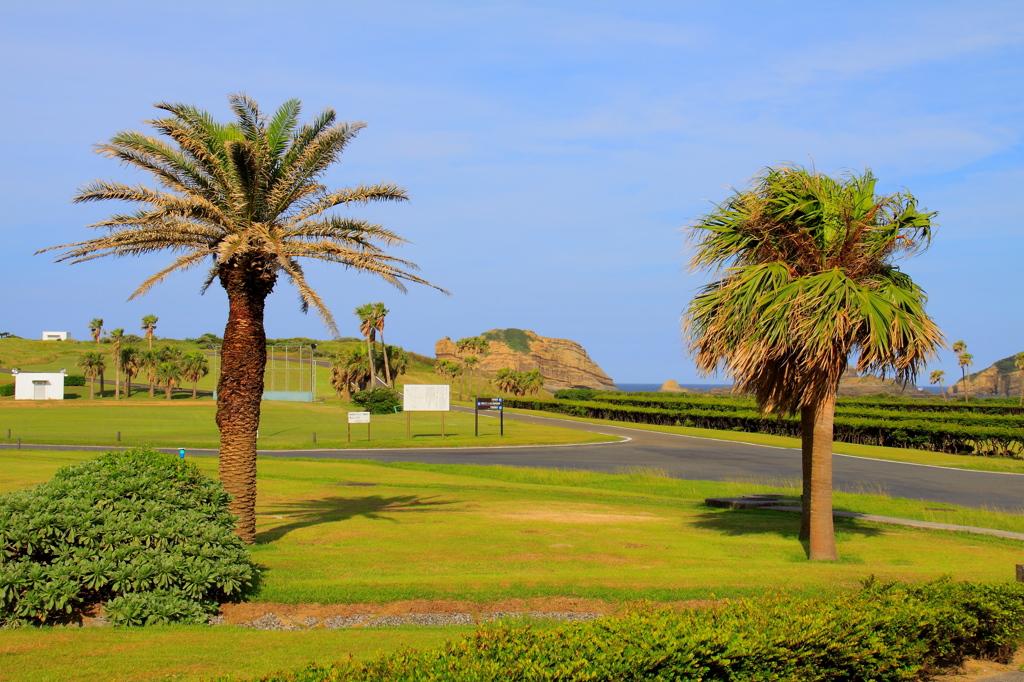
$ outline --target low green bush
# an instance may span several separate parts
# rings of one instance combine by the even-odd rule
[[[228,495],[219,483],[206,477],[194,465],[150,449],[142,448],[110,453],[89,461],[61,468],[48,483],[0,496],[0,626],[23,626],[72,622],[103,604],[106,619],[117,625],[138,625],[177,622],[203,622],[225,601],[240,599],[255,586],[257,576],[246,546],[233,534],[234,518],[227,510]]]
[[[0,385],[0,396],[5,397],[15,396],[15,383],[4,383]]]
[[[940,581],[916,586],[868,580],[861,591],[830,600],[790,600],[776,596],[682,611],[638,609],[624,616],[542,630],[500,624],[481,628],[473,635],[434,650],[385,655],[364,663],[348,661],[329,666],[311,665],[298,672],[260,678],[266,682],[367,681],[371,680],[468,682],[486,680],[554,681],[685,680],[804,682],[844,680],[903,681],[924,679],[971,656],[1006,659],[1024,638],[1024,585],[1013,583],[986,585]]]
[[[64,381],[65,387],[72,386],[86,386],[86,377],[83,375],[76,375],[66,375]]]
[[[592,389],[578,389],[562,389],[557,391],[553,394],[555,399],[564,400],[573,400],[582,401],[593,400],[596,394],[596,391]]]
[[[395,408],[402,405],[402,399],[396,391],[385,387],[374,387],[355,393],[352,398],[352,403],[375,415],[395,413]]]

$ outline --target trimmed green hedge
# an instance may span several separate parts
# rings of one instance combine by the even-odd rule
[[[1001,424],[959,424],[946,421],[902,420],[894,416],[864,417],[845,415],[837,411],[834,428],[835,440],[849,443],[921,449],[949,453],[1007,457],[1024,457],[1024,428]],[[679,410],[595,402],[510,398],[505,400],[505,407],[547,411],[580,417],[659,425],[678,426],[757,433],[794,437],[800,437],[800,421],[795,417],[775,416],[765,417],[750,406],[744,409],[732,404],[718,411],[703,403],[699,409]]]
[[[1007,658],[1024,638],[1024,584],[980,585],[942,581],[917,586],[867,581],[860,592],[830,600],[790,600],[777,596],[678,612],[667,610],[637,610],[623,616],[541,630],[497,624],[481,628],[476,634],[434,650],[385,655],[364,663],[348,661],[329,666],[311,665],[300,671],[261,678],[264,682],[367,682],[371,680],[473,682],[487,680],[550,681],[587,681],[651,680],[815,682],[829,680],[870,680],[881,682],[920,680],[971,657]]]

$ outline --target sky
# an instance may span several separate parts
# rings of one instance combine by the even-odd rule
[[[270,112],[286,99],[299,98],[305,119],[330,106],[344,120],[368,123],[323,181],[332,188],[389,180],[407,188],[412,201],[353,209],[345,214],[377,221],[410,241],[394,254],[419,264],[422,277],[452,292],[450,298],[423,286],[402,294],[371,276],[309,263],[307,277],[335,314],[343,335],[358,335],[354,307],[371,300],[386,302],[388,342],[432,356],[435,341],[511,326],[579,342],[614,381],[629,383],[723,381],[699,376],[681,341],[680,316],[707,275],[687,272],[686,227],[766,167],[794,161],[832,174],[871,168],[885,193],[907,189],[939,217],[932,249],[900,265],[929,293],[928,310],[950,341],[965,340],[978,369],[1024,349],[1021,292],[1024,288],[1024,3],[1018,2],[624,2],[346,2],[184,1],[174,2],[41,2],[5,5],[0,24],[3,150],[0,223],[4,246],[0,328],[30,339],[57,329],[85,339],[90,318],[137,333],[142,315],[159,316],[157,334],[177,338],[224,332],[227,298],[214,286],[201,297],[202,270],[175,275],[139,300],[126,301],[139,282],[171,261],[168,255],[61,265],[36,250],[91,237],[89,224],[126,207],[110,203],[71,205],[75,189],[98,177],[139,183],[148,179],[94,153],[92,147],[121,130],[146,130],[157,101],[192,103],[227,121],[227,94],[244,91]],[[267,304],[268,336],[328,338],[317,315],[300,313],[297,292],[282,280]],[[945,350],[929,368],[960,374],[952,353]]]

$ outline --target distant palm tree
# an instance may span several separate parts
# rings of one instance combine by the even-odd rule
[[[112,358],[115,369],[115,399],[120,400],[121,394],[120,371],[121,373],[120,354],[121,345],[124,334],[124,328],[117,328],[109,332],[109,336],[113,341],[113,351]]]
[[[1024,406],[1024,352],[1014,355],[1014,363],[1017,370],[1021,372],[1021,385],[1019,406]]]
[[[943,381],[945,374],[945,372],[941,370],[933,370],[930,374],[930,384],[938,384],[940,388],[940,392],[945,402],[948,400],[943,385]]]
[[[469,355],[463,358],[463,364],[469,373],[470,377],[470,393],[476,395],[479,391],[474,389],[475,369],[479,363],[479,358],[473,355]]]
[[[370,386],[373,387],[376,383],[376,377],[374,371],[374,360],[373,347],[375,344],[375,338],[377,326],[377,310],[374,304],[367,303],[356,308],[354,313],[360,322],[360,331],[366,340],[367,355],[369,359],[370,373]]]
[[[141,320],[141,329],[145,331],[145,337],[148,341],[149,345],[149,350],[152,351],[154,332],[156,328],[156,324],[160,319],[155,315],[150,314],[144,316]]]
[[[367,355],[363,348],[357,346],[339,354],[332,360],[330,382],[344,402],[351,402],[351,390],[354,385],[357,390],[362,390],[369,380],[371,373]]]
[[[101,352],[100,339],[104,331],[103,327],[104,321],[102,318],[94,318],[89,323],[89,327],[92,337],[96,344],[98,352]],[[104,391],[104,380],[103,371],[101,370],[99,375],[100,383],[100,397],[102,398]]]
[[[198,350],[194,350],[184,354],[181,364],[183,379],[193,383],[192,394],[192,400],[197,399],[197,385],[199,380],[208,375],[209,371],[209,363],[205,353]]]
[[[411,359],[408,353],[400,347],[394,346],[387,346],[387,353],[390,359],[393,382],[397,381],[397,377],[407,372]]]
[[[964,383],[964,391],[965,403],[969,403],[970,385],[970,377],[966,369],[973,366],[973,355],[965,352],[966,346],[964,347],[958,354],[958,364],[962,371],[962,379]]]
[[[495,386],[501,391],[507,393],[514,393],[518,390],[520,383],[519,377],[520,373],[508,367],[499,369],[495,372],[494,379]]]
[[[90,399],[95,399],[95,379],[105,368],[105,363],[102,353],[90,351],[82,354],[77,361],[77,366],[83,369],[83,372],[90,381]]]
[[[121,348],[118,357],[118,364],[121,370],[125,372],[125,397],[130,399],[132,381],[139,372],[141,365],[141,360],[139,352],[136,348],[128,346]]]
[[[534,369],[527,372],[524,377],[523,388],[531,394],[536,395],[543,386],[545,381],[539,369]]]
[[[173,388],[177,386],[182,378],[183,374],[182,368],[177,362],[171,361],[163,361],[155,369],[155,375],[157,380],[165,389],[165,398],[170,401]]]
[[[149,396],[151,399],[155,398],[156,380],[156,369],[164,360],[159,351],[149,350],[144,350],[139,353],[139,364],[140,368],[145,370],[149,387]]]
[[[394,387],[394,383],[390,368],[388,354],[384,336],[385,320],[386,316],[390,311],[386,309],[383,302],[378,302],[374,304],[374,318],[376,331],[380,334],[380,337],[383,359],[386,381],[389,386]]]
[[[963,365],[959,363],[960,355],[966,351],[967,347],[966,343],[962,340],[958,340],[952,344],[952,349],[958,360],[958,364],[963,371]],[[967,386],[966,375],[962,372],[964,377],[962,380],[962,386],[965,397],[965,402],[968,402],[967,391]]]

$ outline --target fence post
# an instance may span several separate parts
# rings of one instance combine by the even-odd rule
[[[316,444],[317,442],[317,437],[316,432],[313,432],[312,435],[312,440],[313,444]]]

